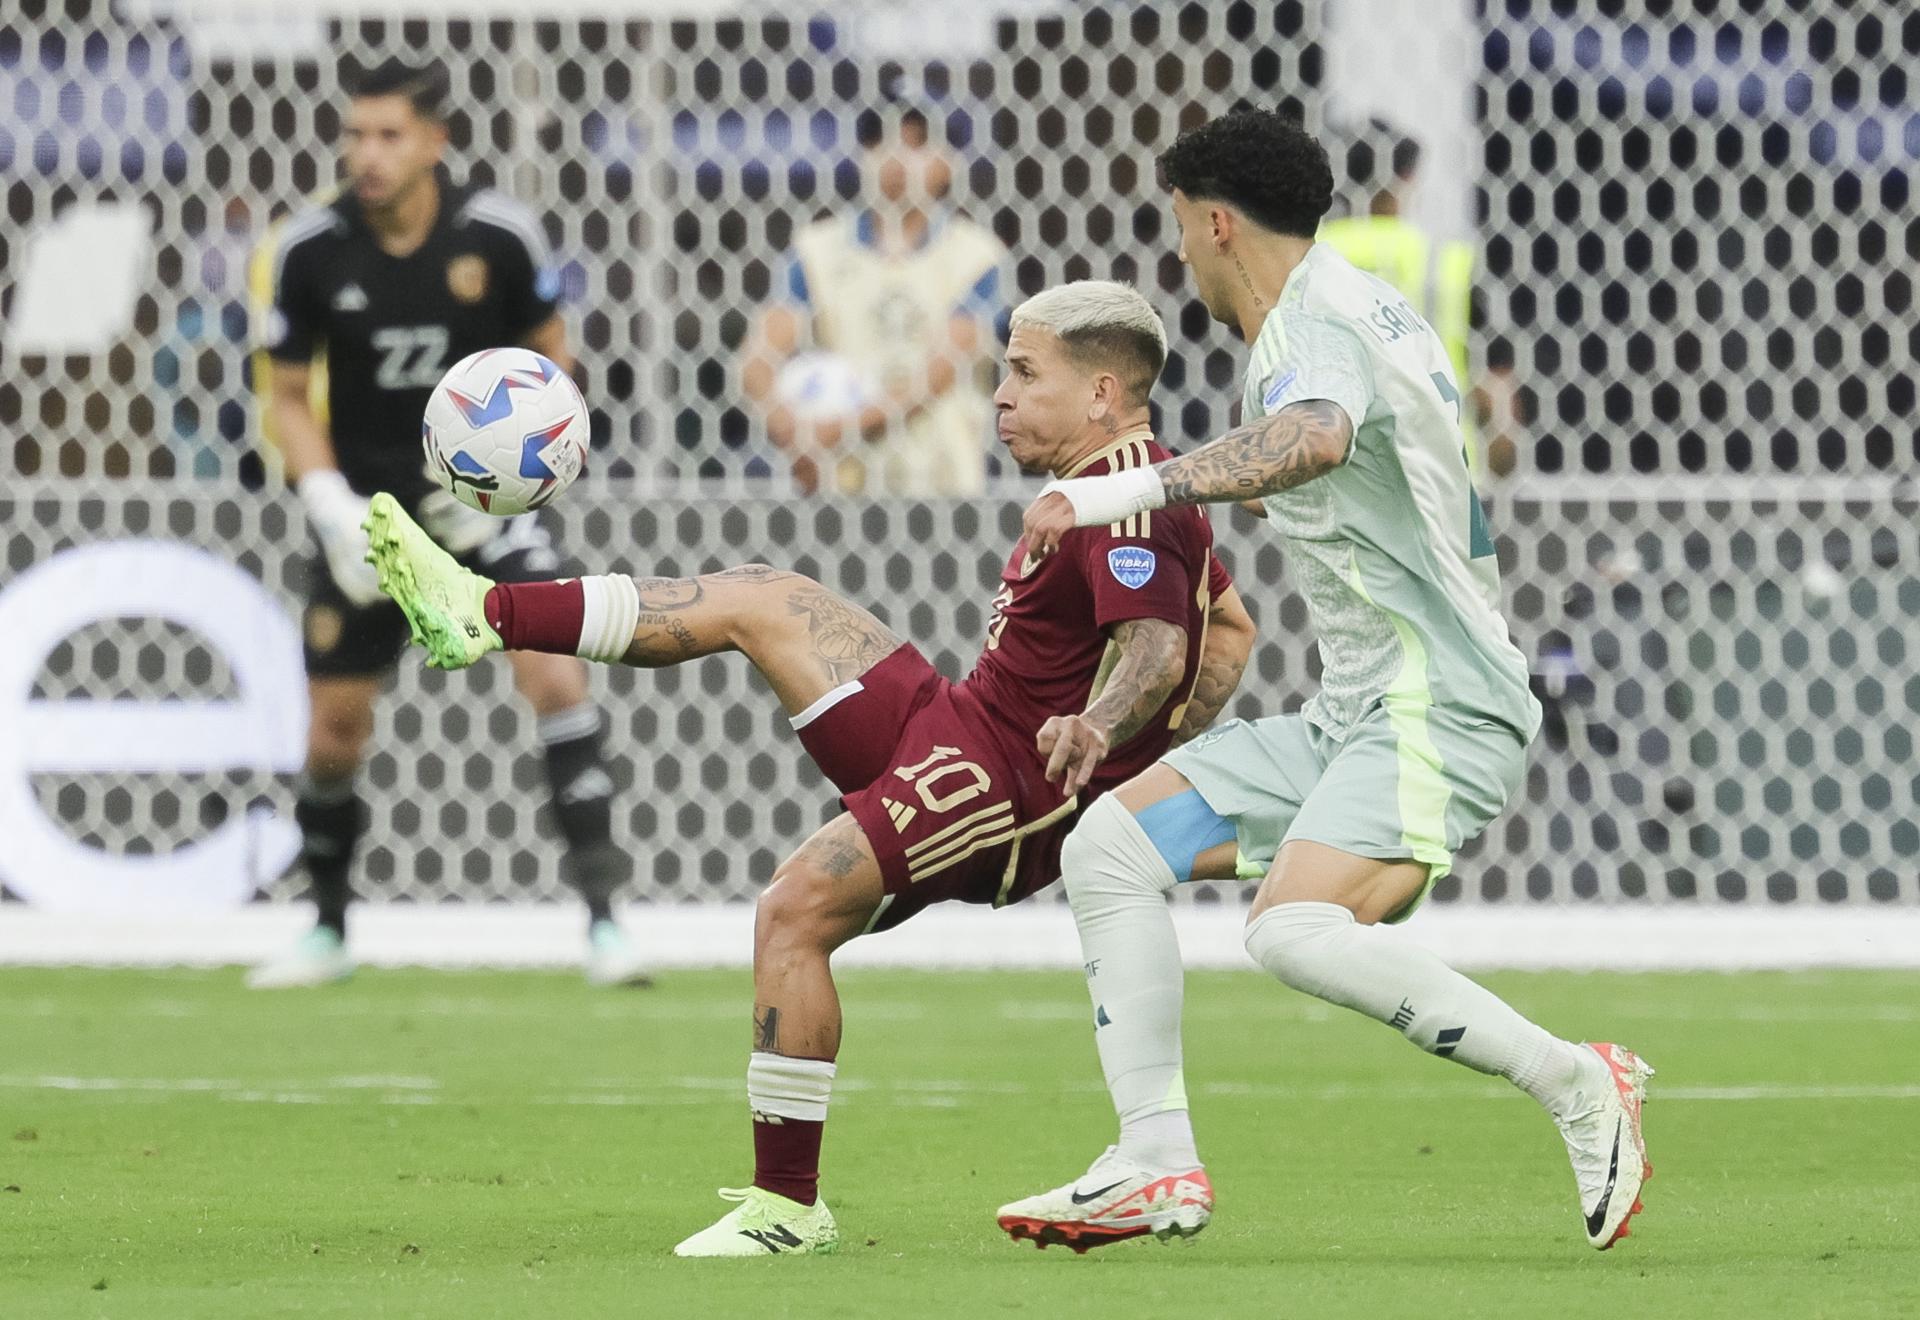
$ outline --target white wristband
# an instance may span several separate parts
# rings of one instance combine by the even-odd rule
[[[315,520],[332,524],[344,520],[357,523],[360,518],[356,511],[359,501],[343,474],[335,469],[318,469],[305,474],[295,483],[296,494],[311,517]]]
[[[1048,482],[1041,493],[1059,493],[1073,506],[1077,526],[1097,526],[1121,521],[1137,513],[1163,508],[1165,501],[1165,490],[1159,474],[1152,467],[1141,467],[1096,476]]]

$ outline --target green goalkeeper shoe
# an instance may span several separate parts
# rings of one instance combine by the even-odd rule
[[[485,619],[485,600],[494,583],[462,567],[415,523],[391,495],[383,492],[373,496],[365,527],[370,545],[368,558],[376,569],[381,589],[403,610],[412,629],[412,640],[429,651],[428,666],[449,670],[468,667],[488,653],[502,649],[502,640]]]

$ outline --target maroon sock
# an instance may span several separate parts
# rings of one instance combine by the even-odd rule
[[[575,655],[579,647],[585,612],[584,589],[579,579],[557,581],[494,585],[485,599],[486,621],[502,639],[504,649]]]
[[[815,1204],[818,1195],[819,1159],[825,1122],[755,1114],[752,1123],[755,1154],[754,1185],[806,1205]]]

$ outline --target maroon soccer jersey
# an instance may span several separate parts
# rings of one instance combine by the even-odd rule
[[[1209,605],[1231,582],[1212,552],[1213,533],[1203,510],[1187,506],[1139,514],[1110,526],[1078,528],[1068,533],[1055,553],[1037,566],[1028,558],[1024,538],[1014,548],[1003,573],[982,654],[962,687],[991,716],[1007,741],[1035,756],[1034,737],[1049,717],[1083,711],[1119,653],[1108,635],[1116,625],[1136,619],[1159,619],[1186,629],[1187,653],[1183,675],[1166,703],[1128,742],[1112,748],[1084,800],[1145,770],[1167,750],[1195,685]],[[1092,475],[1154,464],[1173,456],[1144,430],[1123,436],[1068,475]]]

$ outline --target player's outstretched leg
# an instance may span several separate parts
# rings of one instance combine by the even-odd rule
[[[740,1204],[714,1224],[677,1244],[674,1254],[684,1257],[746,1257],[828,1253],[838,1248],[838,1229],[818,1190],[820,1154],[841,1032],[841,1010],[830,968],[831,952],[866,929],[885,894],[880,866],[863,831],[851,815],[842,815],[824,826],[781,866],[758,906],[755,931],[753,1045],[747,1074],[756,1167],[751,1188],[721,1190],[721,1197]]]
[[[1589,1244],[1604,1250],[1628,1234],[1627,1222],[1641,1207],[1640,1186],[1651,1173],[1640,1123],[1645,1082],[1653,1069],[1618,1045],[1580,1046],[1553,1036],[1392,927],[1374,924],[1397,913],[1425,889],[1427,867],[1417,862],[1370,859],[1302,839],[1284,844],[1254,903],[1244,942],[1254,960],[1293,988],[1388,1023],[1427,1052],[1509,1080],[1546,1108],[1563,1134],[1576,1179]]]
[[[463,569],[416,526],[389,496],[376,495],[367,522],[372,558],[384,589],[403,609],[434,667],[460,668],[495,650],[534,651],[654,669],[726,652],[743,653],[759,669],[790,716],[800,716],[823,698],[860,678],[904,643],[867,611],[803,575],[753,563],[695,577],[638,579],[617,573],[545,582],[495,583]]]

